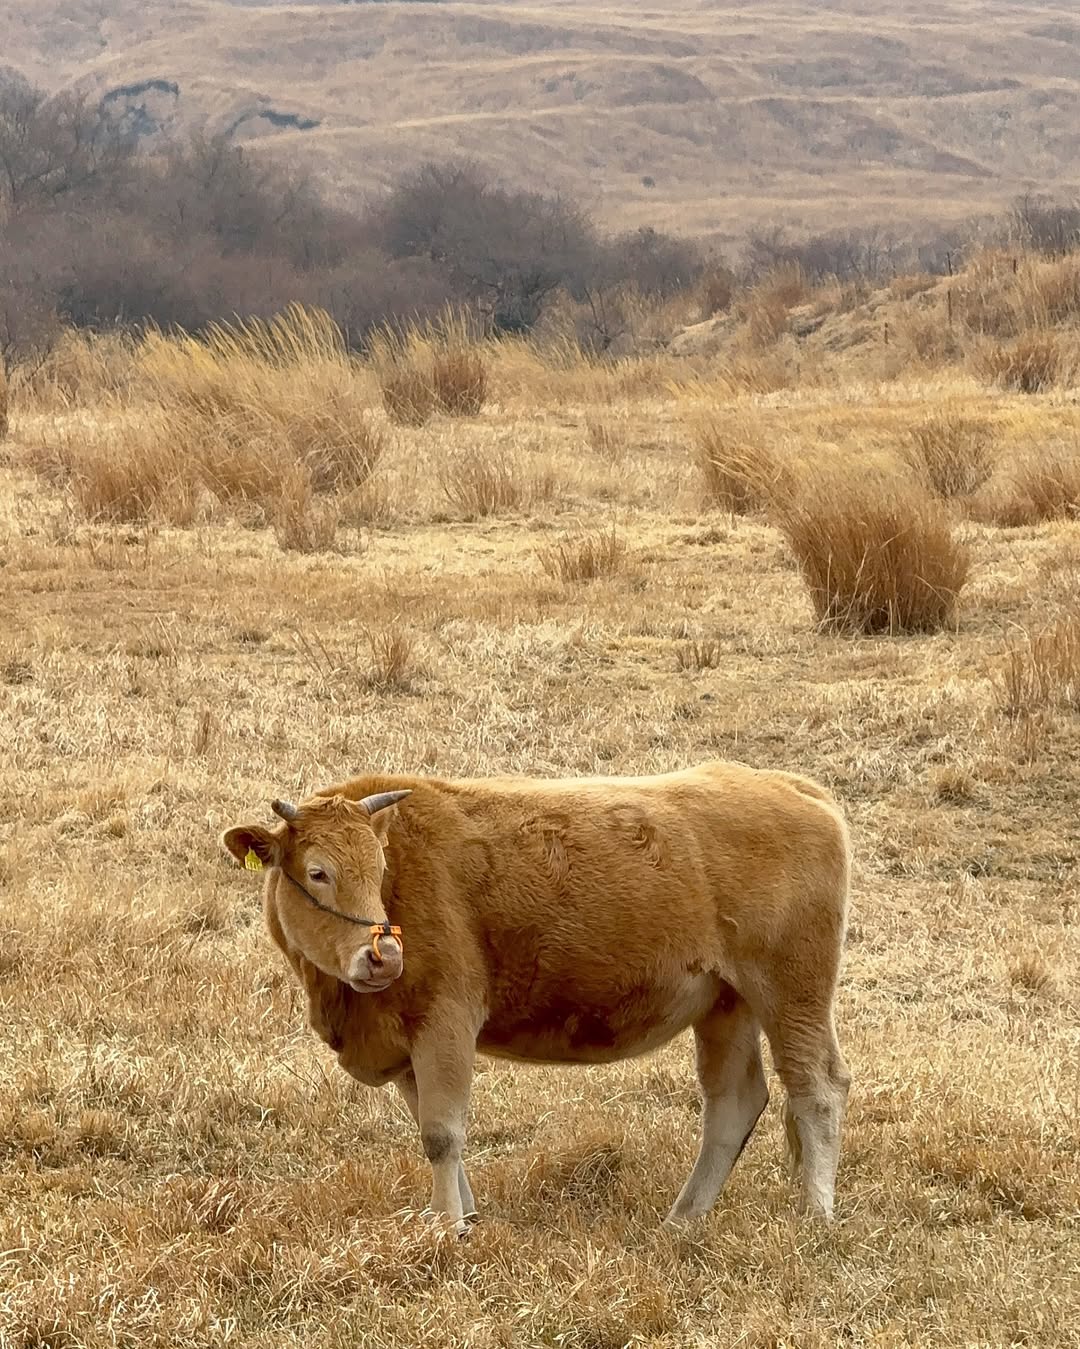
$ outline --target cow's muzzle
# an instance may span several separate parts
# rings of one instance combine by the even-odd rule
[[[355,955],[349,970],[348,983],[356,992],[376,992],[384,989],[401,975],[403,968],[403,950],[399,935],[382,931],[373,931],[371,942],[364,945]]]

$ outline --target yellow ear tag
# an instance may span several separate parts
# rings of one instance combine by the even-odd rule
[[[247,870],[257,871],[263,869],[263,863],[253,849],[249,848],[244,859],[244,865]]]

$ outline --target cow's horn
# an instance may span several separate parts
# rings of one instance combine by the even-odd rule
[[[276,799],[271,802],[271,808],[273,812],[285,821],[292,821],[296,819],[298,812],[296,806],[290,802]]]
[[[410,794],[410,790],[397,790],[370,795],[362,799],[359,804],[370,816],[396,804]]]

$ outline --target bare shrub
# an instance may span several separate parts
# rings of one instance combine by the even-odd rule
[[[746,419],[714,410],[700,418],[692,430],[696,458],[702,476],[707,501],[712,506],[734,514],[746,514],[762,509],[784,476],[783,467],[771,447],[766,443],[763,430]]]
[[[1008,345],[991,345],[982,351],[979,361],[983,375],[1006,390],[1029,394],[1037,393],[1054,386],[1063,376],[1066,366],[1061,337],[1049,331],[1028,331]]]
[[[908,431],[908,442],[901,449],[902,456],[936,494],[947,498],[970,495],[983,485],[992,474],[995,461],[992,427],[984,419],[968,416],[952,408],[927,419]]]
[[[565,582],[578,581],[589,581],[616,573],[623,566],[627,552],[625,542],[613,528],[570,539],[564,539],[552,547],[541,551],[538,556],[545,573]]]
[[[992,674],[999,708],[1005,715],[1015,719],[1045,709],[1065,709],[1080,711],[1080,610],[1068,614],[1040,633],[1034,635],[1026,634],[1008,643],[1003,664]]]
[[[774,518],[796,558],[820,624],[827,628],[863,634],[935,631],[952,623],[970,567],[969,547],[957,537],[947,509],[919,485],[898,475],[865,471],[855,474],[834,468],[810,470],[794,490],[774,501]]]
[[[479,415],[487,396],[488,378],[487,361],[477,345],[453,340],[443,349],[436,349],[432,361],[432,383],[438,408],[448,416],[469,417]]]
[[[521,507],[529,497],[528,484],[518,461],[506,449],[487,453],[478,449],[469,449],[451,455],[440,466],[438,474],[440,485],[447,498],[465,519],[474,519],[512,511]]]

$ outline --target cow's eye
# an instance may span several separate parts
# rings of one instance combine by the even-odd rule
[[[311,868],[308,873],[309,877],[313,882],[320,883],[324,883],[328,881],[327,873],[322,868]]]

